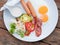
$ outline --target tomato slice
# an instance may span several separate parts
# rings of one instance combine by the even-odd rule
[[[26,22],[25,25],[26,30],[30,32],[34,31],[34,24],[31,22]]]

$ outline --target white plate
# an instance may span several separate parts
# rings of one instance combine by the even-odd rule
[[[21,38],[19,35],[16,34],[13,34],[14,37],[16,37],[18,39],[23,41],[27,41],[27,42],[35,42],[35,41],[38,41],[43,39],[45,38],[48,36],[54,31],[54,29],[55,28],[58,20],[58,10],[57,10],[57,7],[55,3],[53,0],[30,0],[31,1],[31,4],[33,2],[33,6],[35,6],[35,10],[38,10],[36,9],[37,8],[37,5],[36,5],[37,3],[41,5],[43,4],[43,5],[46,5],[48,8],[49,10],[47,14],[48,14],[49,20],[47,22],[43,24],[43,26],[42,26],[42,33],[40,37],[37,37],[35,36],[34,32],[30,34],[30,36],[29,37],[26,37],[26,36],[24,38]],[[9,24],[16,19],[10,15],[11,15],[8,10],[4,10],[4,13],[3,13],[4,15],[3,14],[4,22],[6,27],[9,30]],[[20,4],[17,4],[18,6],[20,6]],[[36,1],[37,1],[37,2]],[[36,3],[35,2],[36,2]],[[39,15],[39,14],[38,14]]]

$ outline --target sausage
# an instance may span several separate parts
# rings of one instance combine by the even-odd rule
[[[30,15],[31,13],[26,4],[24,1],[25,0],[20,0],[21,3],[27,14]]]
[[[29,2],[28,0],[27,5],[30,10],[33,17],[37,17],[36,14],[36,13],[30,1]]]

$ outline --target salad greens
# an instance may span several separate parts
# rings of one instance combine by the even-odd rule
[[[10,30],[8,31],[12,34],[13,34],[16,28],[16,24],[15,23],[11,23],[10,26]]]
[[[20,35],[21,38],[23,38],[25,33],[26,33],[23,31],[24,29],[20,29],[20,27],[17,27],[17,24],[16,23],[12,23],[10,24],[10,30],[9,31],[11,34],[17,33],[18,35]],[[27,23],[26,22],[31,22],[32,21],[32,16],[30,16],[26,14],[22,14],[19,18],[21,22]],[[17,22],[17,23],[19,23]],[[18,24],[19,25],[19,24]],[[17,28],[16,27],[17,27]],[[18,29],[19,28],[19,29]]]
[[[11,23],[10,26],[10,27],[15,29],[16,28],[16,24],[15,23]]]
[[[21,36],[22,39],[24,36],[24,31],[20,30],[16,30],[18,31],[16,33]]]
[[[23,14],[19,17],[22,22],[28,22],[32,21],[32,17],[26,14]]]

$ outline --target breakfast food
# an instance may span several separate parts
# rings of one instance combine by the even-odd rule
[[[45,6],[40,7],[39,10],[40,15],[41,14],[40,18],[38,18],[35,10],[33,6],[29,0],[26,5],[25,1],[24,3],[24,0],[21,0],[21,3],[26,12],[26,15],[24,12],[20,17],[16,18],[16,22],[15,23],[11,23],[10,26],[10,33],[12,34],[16,33],[16,34],[20,35],[21,38],[25,37],[23,36],[28,36],[33,32],[35,32],[36,37],[39,37],[42,33],[42,22],[47,22],[48,21],[48,17],[46,13],[48,12],[48,8]]]
[[[47,22],[48,20],[48,15],[41,15],[40,20],[41,18],[42,22]]]
[[[31,3],[30,2],[29,0],[27,3],[27,5],[30,10],[33,17],[36,17],[36,13]]]
[[[38,11],[41,15],[40,20],[41,18],[42,22],[47,22],[48,20],[48,14],[47,16],[48,8],[45,6],[41,6]]]
[[[13,34],[16,28],[16,24],[15,23],[11,23],[10,26],[10,31],[8,31],[12,34]]]
[[[33,23],[31,22],[27,22],[25,23],[26,31],[25,35],[27,36],[31,35],[29,34],[34,31],[34,27],[35,28]]]
[[[46,6],[42,6],[38,8],[40,9],[37,11],[41,14],[46,14],[48,12],[48,8]]]
[[[19,17],[22,22],[28,22],[32,21],[32,16],[26,15],[28,14],[21,14],[23,15]]]
[[[24,0],[22,0],[20,1],[27,14],[30,15],[31,14]]]
[[[30,3],[28,0],[27,5],[29,8],[34,19],[35,29],[35,33],[37,37],[39,37],[41,33],[41,28],[42,24],[41,26],[42,22],[42,21],[39,20],[39,17],[38,19],[35,11],[31,3]]]

